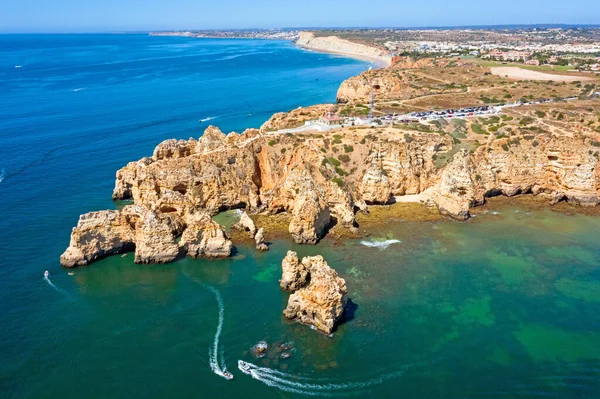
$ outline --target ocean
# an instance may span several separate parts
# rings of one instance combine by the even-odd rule
[[[0,398],[268,398],[295,397],[512,398],[595,398],[600,387],[600,245],[597,239],[600,217],[560,213],[513,203],[491,208],[464,224],[447,220],[420,222],[397,220],[382,227],[373,236],[341,243],[328,239],[315,246],[297,246],[288,239],[274,240],[267,254],[241,244],[235,257],[225,260],[183,260],[167,265],[135,265],[132,255],[109,257],[84,268],[61,269],[58,258],[67,246],[71,229],[81,213],[116,207],[111,198],[116,169],[149,154],[158,143],[169,138],[199,137],[210,122],[226,132],[260,126],[272,113],[334,100],[340,82],[370,67],[367,62],[296,49],[291,43],[279,41],[198,39],[136,35],[2,35],[0,39],[0,306]],[[345,322],[329,337],[281,317],[288,297],[278,287],[282,258],[290,248],[302,255],[321,254],[347,281],[351,302]],[[265,358],[255,358],[250,348],[262,339],[270,344]],[[229,382],[212,372],[213,366],[226,367],[235,377]],[[253,376],[242,373],[237,367],[238,359],[255,364]]]

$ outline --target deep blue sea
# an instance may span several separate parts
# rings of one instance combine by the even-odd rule
[[[312,104],[335,101],[335,94],[341,81],[367,68],[366,62],[304,51],[285,41],[191,39],[176,37],[151,37],[147,35],[0,35],[0,195],[0,240],[2,246],[0,275],[5,282],[21,285],[44,270],[58,267],[57,258],[67,243],[70,231],[80,213],[113,206],[110,197],[116,171],[128,162],[149,155],[158,143],[169,138],[198,138],[209,124],[216,124],[226,132],[234,130],[240,132],[249,127],[258,127],[274,113]]]
[[[0,35],[0,398],[86,398],[256,398],[357,397],[427,399],[597,398],[600,391],[600,218],[571,212],[564,214],[518,202],[491,206],[468,222],[391,220],[364,240],[323,241],[316,246],[297,246],[288,239],[275,239],[266,254],[241,244],[234,258],[223,260],[183,259],[169,265],[135,265],[132,255],[108,257],[84,268],[61,269],[58,258],[68,245],[70,232],[81,213],[116,207],[111,198],[116,169],[149,154],[164,139],[199,137],[210,122],[228,131],[260,126],[272,113],[306,105],[334,101],[339,83],[369,67],[365,62],[300,50],[284,41],[216,40],[138,35]],[[302,255],[320,254],[346,279],[352,304],[342,325],[329,337],[281,317],[288,295],[278,288],[282,259],[290,248]],[[229,382],[210,371],[218,331],[217,361],[232,372],[235,378]],[[250,348],[263,339],[270,344],[265,358],[255,358]],[[239,359],[256,364],[254,379],[237,369]],[[230,224],[233,215],[223,213],[215,218]],[[50,271],[50,282],[43,279],[44,269]],[[394,240],[387,248],[380,242]]]

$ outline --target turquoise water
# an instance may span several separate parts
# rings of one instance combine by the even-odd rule
[[[57,262],[80,212],[115,207],[110,198],[116,168],[148,154],[163,138],[199,136],[206,125],[197,121],[209,117],[226,130],[259,125],[271,112],[334,99],[340,81],[368,67],[366,63],[298,50],[286,42],[197,40],[181,38],[155,38],[143,36],[0,36],[0,169],[5,169],[0,188],[0,326],[0,398],[127,398],[258,397],[263,398],[327,396],[430,398],[593,398],[600,388],[600,246],[597,239],[600,218],[580,215],[571,216],[513,206],[478,216],[466,223],[445,221],[389,224],[368,240],[399,240],[383,250],[350,239],[340,246],[327,239],[315,247],[299,247],[286,240],[275,240],[268,253],[258,253],[251,247],[238,246],[238,256],[227,260],[184,260],[168,265],[134,265],[132,255],[111,257],[68,274]],[[330,337],[281,318],[288,295],[279,290],[280,263],[289,248],[303,255],[320,254],[347,280],[351,301],[346,322]],[[221,294],[224,312],[219,357],[236,378],[229,382],[210,371],[209,358],[219,320],[219,306],[213,288]],[[264,368],[253,379],[236,368],[240,359]],[[265,358],[255,359],[250,348],[262,339],[272,345]],[[278,344],[293,342],[292,358],[282,359]],[[48,269],[53,287],[41,277]]]

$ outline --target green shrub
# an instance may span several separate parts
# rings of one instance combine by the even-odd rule
[[[506,144],[502,144],[502,147],[504,151],[509,151],[509,147],[508,144],[504,143]]]
[[[338,167],[335,168],[336,174],[337,172],[340,176],[344,176],[348,175],[347,172],[345,172],[342,168]]]
[[[354,149],[352,145],[348,145],[344,144],[344,149],[345,153],[350,153],[354,151]]]
[[[343,154],[339,156],[339,160],[345,163],[348,163],[350,161],[350,157],[348,155],[344,154]]]
[[[534,119],[530,117],[524,117],[519,123],[520,125],[525,126],[534,122]]]
[[[538,110],[536,111],[535,112],[536,116],[538,116],[539,118],[543,118],[547,115],[546,114],[544,111]]]
[[[342,179],[338,177],[332,179],[332,182],[336,183],[339,187],[344,187],[344,183],[343,179]]]
[[[535,139],[532,143],[532,146],[535,147],[539,146],[539,142],[536,140]]]
[[[479,134],[487,134],[487,132],[478,124],[472,124],[471,127],[474,133]]]
[[[286,152],[286,148],[281,148],[281,154],[284,154]]]
[[[327,160],[330,164],[336,167],[340,166],[341,164],[337,159],[333,157],[329,157]]]
[[[273,146],[279,143],[279,140],[277,139],[272,139],[274,140],[270,140],[268,143],[269,146]]]

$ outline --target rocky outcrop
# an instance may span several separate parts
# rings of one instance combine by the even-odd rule
[[[66,267],[73,267],[86,265],[97,259],[113,254],[130,250],[134,247],[134,230],[119,211],[113,210],[106,210],[104,211],[92,212],[81,215],[76,227],[72,231],[69,248],[60,256],[60,263]]]
[[[233,225],[232,226],[231,228],[235,230],[244,231],[249,232],[247,233],[251,236],[249,237],[254,237],[257,231],[257,229],[254,223],[251,218],[250,218],[246,212],[242,212],[242,214],[239,221]]]
[[[133,228],[134,234],[133,242],[135,246],[135,250],[134,263],[167,263],[176,259],[179,253],[179,247],[176,241],[176,237],[181,226],[178,222],[167,216],[160,215],[138,205],[132,205],[124,208],[121,212],[127,224]]]
[[[289,298],[287,306],[283,313],[287,319],[296,319],[304,324],[310,325],[325,333],[331,333],[342,316],[347,302],[347,287],[344,279],[338,276],[337,272],[327,265],[322,256],[304,257],[300,263],[296,253],[289,250],[282,263],[283,272],[280,286],[286,290],[295,291]]]
[[[114,199],[132,199],[134,203],[121,211],[94,212],[82,216],[71,237],[71,244],[60,261],[67,267],[86,264],[103,256],[135,248],[137,262],[167,262],[179,256],[178,251],[193,256],[222,257],[232,251],[224,233],[206,218],[195,219],[197,214],[213,214],[225,209],[240,208],[265,215],[285,212],[289,218],[288,232],[297,243],[315,244],[336,224],[354,229],[356,210],[367,210],[367,204],[386,204],[409,195],[451,217],[462,220],[468,218],[470,208],[484,202],[486,197],[500,194],[510,196],[525,193],[543,196],[552,202],[564,200],[576,205],[593,206],[600,203],[600,175],[598,143],[595,138],[571,132],[535,134],[535,130],[527,130],[527,134],[503,138],[490,135],[468,151],[457,148],[457,141],[447,134],[423,133],[392,128],[373,129],[349,127],[332,132],[309,133],[302,135],[261,133],[255,130],[225,135],[212,126],[200,140],[172,140],[161,143],[150,157],[128,164],[118,172],[113,195]],[[241,226],[254,240],[258,250],[268,248],[249,217],[244,215]]]
[[[376,162],[374,162],[365,172],[362,179],[360,189],[362,200],[367,203],[376,204],[386,204],[390,200],[391,190],[389,179],[386,175],[381,165]]]
[[[291,213],[292,218],[289,227],[289,231],[295,242],[303,244],[315,244],[323,235],[330,222],[330,210],[323,191],[316,184],[308,169],[295,169],[288,177],[284,184],[284,190],[288,192],[293,198]]]
[[[223,258],[231,256],[233,245],[220,225],[211,219],[209,214],[199,212],[187,217],[187,226],[182,235],[180,245],[185,249],[187,256],[195,258]]]
[[[370,99],[373,93],[379,101],[389,99],[398,99],[410,96],[411,90],[408,80],[401,75],[398,70],[385,69],[381,70],[374,70],[366,71],[357,76],[351,77],[340,84],[336,97],[338,103],[358,102],[367,103]]]
[[[265,229],[262,228],[258,229],[254,238],[255,239],[256,249],[261,252],[268,251],[268,247],[265,241],[264,236],[264,230]]]
[[[280,112],[273,115],[261,126],[260,130],[264,132],[274,131],[284,129],[295,128],[304,125],[306,121],[316,120],[325,115],[335,106],[332,104],[321,104],[307,107],[300,107],[288,112]]]
[[[205,213],[197,213],[190,215],[184,220],[174,215],[158,213],[139,205],[127,205],[122,211],[112,210],[93,212],[81,216],[77,225],[72,231],[70,245],[60,258],[61,264],[66,267],[73,267],[87,265],[93,261],[112,254],[135,250],[134,263],[167,263],[173,261],[182,253],[192,257],[226,257],[231,255],[233,245],[225,234],[223,229]],[[179,244],[176,238],[181,234],[182,238]]]
[[[378,61],[388,66],[391,62],[391,56],[388,51],[343,39],[336,36],[318,37],[312,32],[300,32],[296,44],[301,47],[329,53],[341,54],[357,58]]]
[[[282,262],[282,277],[279,281],[282,290],[293,292],[306,285],[310,266],[309,262],[305,263],[300,262],[296,252],[292,251],[288,251]]]

